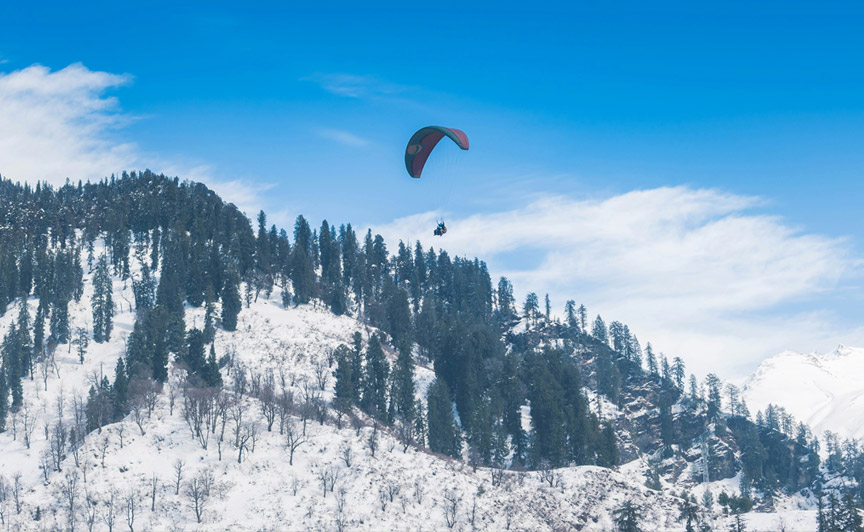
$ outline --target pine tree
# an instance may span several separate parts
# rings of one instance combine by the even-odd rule
[[[514,308],[515,300],[513,294],[513,287],[510,281],[505,277],[501,277],[498,283],[497,293],[498,305],[498,309],[503,323],[507,323],[513,320],[515,316],[515,312]]]
[[[309,224],[301,214],[296,220],[294,232],[295,243],[292,250],[291,271],[291,276],[293,284],[295,302],[299,304],[309,303],[314,295],[314,288],[315,278],[313,262],[314,261],[312,244],[313,240]]]
[[[650,375],[654,376],[658,376],[658,369],[657,360],[652,347],[650,341],[646,346],[645,350],[645,354],[647,366]]]
[[[22,378],[29,374],[32,379],[33,376],[33,362],[34,344],[30,334],[31,326],[30,322],[29,307],[27,303],[26,297],[22,297],[19,304],[19,312],[16,323],[20,353],[19,355],[20,361],[20,376]]]
[[[193,328],[187,333],[186,342],[186,348],[182,359],[189,371],[190,375],[197,375],[200,379],[206,383],[208,379],[207,370],[207,362],[205,356],[205,346],[203,334],[200,330]]]
[[[239,313],[242,309],[242,304],[239,292],[239,276],[233,268],[230,268],[222,293],[222,311],[221,315],[222,323],[222,327],[227,331],[232,331],[236,330],[238,317]]]
[[[427,433],[429,450],[457,458],[461,458],[461,438],[453,414],[453,405],[448,387],[443,381],[437,379],[430,385],[427,396]]]
[[[642,532],[639,523],[642,517],[640,508],[628,500],[619,507],[613,511],[613,516],[618,532]]]
[[[361,406],[367,413],[382,419],[387,413],[387,384],[389,373],[389,366],[379,338],[377,334],[371,337],[365,352],[365,360],[364,375],[362,381],[362,389]]]
[[[845,532],[862,532],[862,518],[858,506],[852,493],[844,493],[842,501],[843,506],[842,515],[842,530]]]
[[[396,416],[409,426],[413,423],[415,415],[414,406],[415,397],[414,374],[414,362],[412,354],[412,344],[409,342],[404,342],[398,350],[398,355],[392,377],[393,386],[390,399],[393,406],[393,410]]]
[[[351,405],[355,404],[357,394],[351,360],[351,351],[346,345],[341,345],[334,351],[334,357],[336,361],[336,368],[334,374],[336,381],[334,388],[335,404],[338,410],[343,411],[349,410]]]
[[[584,304],[580,304],[580,305],[577,311],[578,315],[580,330],[583,334],[587,334],[587,309]]]
[[[112,410],[114,414],[114,421],[118,421],[123,418],[127,414],[129,378],[126,371],[126,366],[122,358],[119,358],[116,365],[114,380],[112,387]]]
[[[155,298],[156,282],[152,275],[148,265],[144,264],[141,268],[141,278],[137,280],[133,281],[133,294],[135,299],[136,311],[141,312],[151,309],[155,304]]]
[[[69,327],[68,300],[62,299],[54,302],[51,314],[50,321],[51,338],[58,344],[66,343],[69,339],[70,332]]]
[[[9,389],[7,379],[4,371],[0,375],[0,432],[4,432],[6,429],[6,422],[9,406]]]
[[[707,412],[709,419],[714,420],[719,417],[721,410],[721,396],[720,387],[721,381],[715,374],[711,373],[707,375],[705,382],[708,392]]]
[[[525,319],[536,325],[537,317],[539,310],[539,302],[536,293],[531,292],[527,295],[523,306],[523,310]]]
[[[596,340],[600,342],[608,345],[608,335],[607,328],[604,321],[599,314],[595,319],[592,330],[592,335]]]
[[[673,379],[676,387],[683,393],[684,389],[684,379],[686,375],[685,366],[683,361],[680,357],[675,357],[673,360],[672,370],[671,370]]]
[[[102,255],[98,260],[93,279],[94,292],[92,297],[93,329],[93,338],[95,342],[100,343],[108,341],[113,327],[113,322],[114,308],[112,296],[112,283],[105,255]],[[143,293],[141,297],[147,297]],[[138,289],[143,289],[140,285]]]
[[[566,321],[569,327],[579,330],[579,323],[576,312],[575,300],[568,300],[565,305],[565,315]]]
[[[203,331],[205,342],[212,343],[215,337],[215,326],[214,322],[215,308],[215,296],[211,285],[207,287],[205,298],[205,314]]]
[[[33,327],[33,352],[36,357],[41,359],[44,347],[45,323],[45,318],[44,307],[40,301],[34,320]],[[30,372],[31,378],[33,375],[33,364],[31,359]]]
[[[83,364],[87,348],[89,344],[89,338],[87,330],[84,328],[77,328],[75,341],[77,352],[79,358],[79,362]]]
[[[389,282],[387,292],[388,292],[386,309],[387,321],[387,325],[386,330],[392,337],[396,344],[410,342],[413,328],[411,320],[411,314],[408,294],[404,288],[398,287]]]
[[[10,391],[12,399],[11,407],[12,411],[16,411],[23,403],[23,392],[21,380],[24,369],[22,366],[22,358],[25,347],[22,343],[22,336],[17,329],[13,322],[2,343],[2,376],[0,376],[6,383],[7,396]]]
[[[221,387],[223,383],[215,351],[215,346],[211,343],[209,352],[203,372],[202,377],[207,386],[212,387]]]

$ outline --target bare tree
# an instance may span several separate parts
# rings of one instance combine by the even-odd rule
[[[213,472],[206,468],[188,482],[185,493],[189,501],[190,506],[193,510],[196,517],[197,522],[201,523],[207,503],[210,498],[214,482]]]
[[[66,473],[60,484],[60,489],[61,495],[65,503],[65,508],[67,515],[67,530],[74,532],[76,520],[76,505],[78,493],[78,474],[77,469]]]
[[[234,434],[235,440],[234,444],[237,448],[240,444],[240,436],[244,422],[245,409],[241,399],[238,397],[236,401],[230,406],[230,415],[234,425]]]
[[[183,477],[183,472],[185,463],[182,459],[178,459],[174,465],[175,491],[175,495],[179,494],[180,485]]]
[[[445,520],[448,528],[452,529],[455,525],[457,521],[458,506],[460,499],[460,497],[454,489],[447,489],[444,494],[444,508]]]
[[[507,505],[504,512],[505,518],[505,525],[507,530],[510,530],[512,522],[513,517],[515,513],[515,508],[511,505]]]
[[[47,382],[50,375],[51,368],[48,360],[43,358],[39,363],[40,374],[42,378],[43,382],[44,389],[47,393]]]
[[[93,494],[89,493],[89,489],[85,488],[84,500],[85,504],[85,521],[89,532],[93,532],[93,531],[98,514],[98,501]]]
[[[491,474],[491,478],[492,486],[498,487],[502,483],[504,476],[504,469],[500,467],[494,467],[490,469]]]
[[[381,512],[385,512],[389,500],[385,489],[379,488],[378,500],[381,506]]]
[[[377,421],[373,421],[373,429],[367,441],[367,446],[369,450],[372,457],[374,457],[377,450],[379,446],[379,442],[378,425]]]
[[[82,472],[82,477],[85,484],[89,483],[88,482],[88,474],[93,468],[93,464],[90,458],[89,453],[86,453],[82,462],[80,468]]]
[[[331,465],[332,466],[322,467],[318,470],[318,479],[322,482],[323,496],[325,498],[328,491],[333,492],[335,487],[335,485],[341,475],[339,469]]]
[[[238,463],[242,463],[242,457],[245,449],[247,452],[247,456],[250,448],[254,450],[254,442],[257,435],[257,423],[252,422],[250,423],[244,424],[237,447],[238,449]]]
[[[240,400],[246,393],[248,385],[247,373],[245,367],[239,364],[234,373],[233,386],[234,395]]]
[[[283,389],[279,394],[278,403],[278,414],[279,418],[280,434],[284,434],[284,430],[285,424],[288,418],[292,413],[294,409],[294,397],[292,391]]]
[[[124,496],[124,507],[126,518],[126,522],[130,532],[134,532],[134,523],[140,497],[137,487],[132,486],[128,489]]]
[[[8,418],[10,422],[12,431],[13,441],[16,441],[17,439],[18,428],[20,416],[19,410],[11,410],[11,414]]]
[[[20,472],[16,472],[13,476],[12,490],[13,502],[14,500],[16,514],[21,514],[21,495],[23,487],[22,480],[22,475]]]
[[[62,418],[61,416],[53,427],[50,433],[48,451],[51,458],[52,464],[55,471],[60,471],[66,449],[67,437],[67,433],[63,425]]]
[[[123,449],[124,445],[124,437],[126,429],[125,423],[121,422],[116,424],[116,430],[119,440],[120,445],[120,449]]]
[[[101,467],[105,468],[105,458],[107,450],[110,445],[110,441],[107,435],[98,442],[98,448],[100,452],[100,461]]]
[[[0,524],[6,525],[8,510],[7,504],[10,490],[8,482],[4,476],[0,475]]]
[[[477,494],[475,493],[472,500],[472,504],[471,511],[469,515],[469,520],[473,530],[475,527],[476,516],[477,504]]]
[[[169,409],[169,415],[173,417],[173,412],[176,400],[177,392],[177,383],[173,379],[169,379],[167,392]]]
[[[267,432],[271,431],[279,410],[278,397],[272,383],[266,382],[260,392],[259,397],[262,414],[266,420],[267,428]]]
[[[555,487],[560,481],[560,475],[552,468],[550,463],[546,460],[542,460],[539,465],[540,477],[542,481],[548,483],[550,488]]]
[[[211,415],[213,417],[214,394],[214,390],[203,388],[192,388],[185,390],[184,396],[183,413],[184,419],[195,437],[203,449],[207,450],[209,439]]]
[[[221,462],[222,459],[222,446],[223,446],[226,427],[229,417],[229,410],[236,400],[223,389],[217,395],[214,410],[216,411],[218,420],[218,433],[214,432],[217,442],[218,457]]]
[[[353,455],[353,451],[350,443],[345,442],[340,448],[340,456],[346,467],[351,467]]]
[[[156,496],[158,485],[158,476],[154,473],[151,478],[151,483],[150,481],[151,489],[151,512],[155,512],[155,506]]]
[[[396,482],[392,480],[385,482],[384,489],[388,496],[390,503],[394,502],[395,496],[399,494],[400,488]]]
[[[108,489],[107,498],[103,501],[104,509],[101,513],[101,518],[108,528],[108,532],[113,532],[113,529],[116,519],[117,490],[112,486]]]
[[[328,367],[320,360],[315,360],[313,367],[315,376],[318,387],[318,389],[322,391],[325,390],[327,384],[330,376],[330,371]]]
[[[39,468],[42,472],[43,480],[47,484],[52,467],[52,463],[50,453],[47,449],[40,454],[39,463]]]
[[[23,439],[26,448],[30,450],[32,439],[32,435],[37,424],[37,420],[31,410],[29,403],[25,402],[22,407]]]
[[[418,504],[422,504],[424,498],[425,492],[425,488],[424,484],[420,479],[416,479],[414,485],[414,498]]]
[[[345,532],[346,529],[349,523],[347,519],[345,511],[346,507],[346,490],[341,487],[336,495],[337,509],[335,517],[335,525],[336,532]]]
[[[157,403],[160,391],[160,384],[156,381],[150,378],[146,378],[146,385],[144,389],[143,401],[146,408],[148,420],[150,419]]]
[[[254,397],[258,397],[260,393],[262,380],[262,374],[250,368],[249,371],[249,391],[250,395]]]
[[[295,452],[299,446],[307,442],[307,438],[305,432],[301,432],[293,420],[287,420],[285,431],[286,445],[289,451],[289,465],[293,465],[293,459]]]

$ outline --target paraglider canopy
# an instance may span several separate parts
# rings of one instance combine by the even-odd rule
[[[408,143],[405,154],[405,162],[407,170],[410,176],[418,179],[431,152],[441,139],[446,136],[452,140],[463,150],[469,150],[469,143],[467,135],[462,131],[457,129],[438,126],[429,126],[421,129],[414,133]]]

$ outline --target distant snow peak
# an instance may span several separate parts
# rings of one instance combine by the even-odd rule
[[[810,425],[814,432],[818,434],[828,430],[838,433],[841,437],[864,437],[864,380],[860,379],[864,371],[864,349],[841,344],[829,353],[812,352],[807,354],[793,351],[785,351],[766,360],[747,378],[742,390],[743,399],[755,410],[764,410],[770,404],[780,406],[797,419]]]

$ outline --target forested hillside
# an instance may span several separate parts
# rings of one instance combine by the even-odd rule
[[[507,278],[493,280],[484,262],[403,241],[390,250],[381,236],[325,221],[315,226],[299,215],[291,233],[268,224],[262,211],[253,222],[203,185],[144,172],[60,187],[21,185],[0,179],[0,311],[11,325],[3,331],[0,430],[20,432],[35,438],[25,390],[56,372],[58,352],[74,353],[82,365],[99,346],[118,342],[117,316],[126,312],[130,318],[113,370],[90,380],[87,396],[65,424],[62,406],[52,427],[45,421],[46,452],[41,468],[46,486],[78,450],[93,445],[93,436],[124,420],[135,420],[142,435],[159,401],[182,402],[184,419],[196,440],[215,441],[221,462],[224,441],[240,464],[254,450],[258,427],[237,421],[236,434],[226,436],[231,401],[255,400],[261,413],[261,429],[287,436],[288,462],[305,439],[307,422],[372,431],[366,441],[374,458],[379,431],[421,456],[445,456],[490,472],[494,487],[507,474],[530,470],[551,487],[567,493],[559,469],[580,466],[616,468],[662,497],[673,497],[680,513],[665,527],[710,529],[721,515],[736,515],[735,526],[745,527],[739,516],[754,508],[770,513],[782,500],[817,509],[820,530],[860,530],[859,508],[864,494],[864,453],[856,442],[821,441],[779,408],[751,414],[734,387],[709,374],[701,383],[677,357],[671,360],[638,341],[626,324],[594,317],[572,299],[555,312],[549,298],[532,293],[519,303]],[[245,315],[275,297],[284,308],[323,309],[358,330],[336,333],[304,382],[290,380],[291,367],[250,372],[252,347],[239,356],[237,343],[268,331],[241,328]],[[642,492],[620,488],[642,503],[631,507],[623,499],[612,517],[621,529],[644,520],[650,509]],[[335,470],[322,477],[324,496],[334,492]],[[70,307],[87,309],[84,319],[70,319]],[[255,321],[255,327],[281,328],[279,321]],[[9,500],[8,480],[1,480],[0,499]],[[263,360],[274,355],[269,345],[255,356]],[[311,354],[294,364],[313,364]],[[291,423],[302,421],[302,436]],[[75,498],[69,504],[74,526]]]

